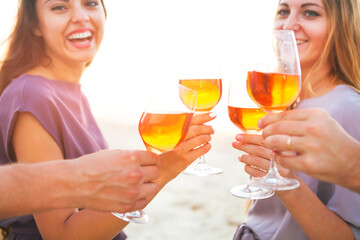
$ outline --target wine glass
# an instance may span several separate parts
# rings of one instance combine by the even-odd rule
[[[217,60],[211,53],[197,49],[184,52],[180,69],[179,83],[198,92],[198,97],[195,112],[198,113],[204,113],[209,112],[217,105],[221,98],[222,92],[222,81]],[[190,166],[182,173],[187,175],[204,176],[219,174],[223,172],[223,170],[219,168],[215,168],[208,165],[204,155],[198,159],[195,167]]]
[[[231,122],[242,131],[246,133],[255,134],[261,131],[257,124],[260,118],[261,118],[267,114],[253,102],[248,95],[246,87],[248,72],[250,65],[246,64],[236,66],[231,73],[230,77],[231,77],[228,96],[228,112]],[[234,196],[249,199],[262,199],[270,197],[275,193],[272,190],[268,189],[253,187],[248,184],[254,180],[250,174],[250,178],[246,184],[235,186],[230,191]],[[267,65],[262,64],[258,64],[257,68],[267,69]]]
[[[272,39],[271,44],[267,45],[269,50],[269,58],[268,62],[269,71],[264,71],[253,68],[248,73],[247,86],[248,92],[253,101],[267,113],[278,113],[284,111],[297,101],[301,88],[301,72],[298,52],[295,37],[293,31],[289,30],[274,30],[272,33]],[[251,185],[262,188],[266,188],[278,191],[285,190],[290,190],[298,187],[301,184],[296,179],[290,178],[285,178],[280,175],[276,166],[276,162],[270,159],[270,168],[266,176],[250,183]]]
[[[182,85],[165,83],[160,87],[157,90],[146,107],[139,121],[139,133],[147,150],[159,154],[172,150],[183,142],[190,127],[197,100],[197,92]],[[149,219],[148,215],[142,210],[132,211],[134,212],[122,213],[112,213],[116,216],[125,221],[139,223],[146,223]]]

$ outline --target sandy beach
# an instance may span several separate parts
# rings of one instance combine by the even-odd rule
[[[237,161],[237,156],[241,153],[230,147],[236,133],[228,128],[225,130],[220,127],[215,128],[216,132],[213,136],[211,151],[205,156],[209,164],[224,169],[224,173],[219,175],[203,177],[180,175],[166,186],[146,208],[145,211],[150,217],[150,222],[146,224],[130,224],[125,230],[129,240],[143,240],[192,239],[200,240],[219,239],[232,239],[235,230],[238,224],[245,220],[244,209],[244,200],[231,195],[229,191],[233,186],[240,184],[245,183],[248,177],[243,170],[243,165]],[[145,149],[138,133],[136,125],[123,124],[112,121],[99,121],[99,124],[111,148],[130,149]],[[232,127],[230,124],[226,127]]]

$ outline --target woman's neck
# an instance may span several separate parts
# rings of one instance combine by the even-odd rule
[[[337,77],[331,74],[330,73],[330,67],[326,65],[324,65],[311,72],[310,69],[302,69],[302,84],[301,99],[306,99],[324,95],[329,92],[338,85],[342,83]]]
[[[83,72],[85,70],[85,66],[72,66],[69,64],[65,64],[61,62],[55,60],[54,62],[53,60],[49,63],[39,65],[25,73],[33,75],[39,75],[48,78],[48,79],[64,81],[76,83],[79,83]]]

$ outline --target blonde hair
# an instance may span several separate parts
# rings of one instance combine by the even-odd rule
[[[359,0],[323,0],[324,6],[329,18],[329,35],[322,54],[308,74],[305,80],[305,84],[311,75],[311,73],[317,70],[321,64],[327,62],[330,67],[330,75],[333,76],[334,81],[339,80],[351,86],[360,93],[360,49],[358,46],[360,43],[360,17]]]

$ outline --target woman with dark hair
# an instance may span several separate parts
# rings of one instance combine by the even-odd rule
[[[360,140],[360,49],[358,45],[360,41],[360,16],[358,0],[280,0],[277,13],[274,22],[274,29],[278,30],[283,29],[294,31],[300,58],[303,84],[297,109],[310,108],[322,108],[327,112],[355,139]],[[251,206],[247,222],[239,227],[234,239],[290,239],[294,240],[309,239],[360,239],[360,195],[341,186],[318,180],[307,175],[282,168],[280,171],[281,175],[295,178],[300,181],[300,187],[293,190],[276,192],[273,197],[255,202]],[[258,168],[268,170],[270,155],[275,154],[274,159],[279,154],[265,147],[263,136],[254,136],[242,134],[236,136],[237,142],[232,143],[234,147],[247,153],[241,156],[240,161],[245,163],[245,171],[255,177],[263,177],[265,173]],[[292,149],[297,142],[295,138],[287,138],[282,143],[283,148]],[[296,149],[309,148],[315,150],[316,146],[307,145],[297,145]],[[302,128],[292,124],[293,131],[297,131]],[[315,129],[311,129],[312,133],[316,135]]]
[[[5,60],[2,64],[2,67],[0,73],[0,95],[7,85],[15,78],[35,67],[42,64],[46,63],[46,60],[50,62],[52,60],[47,55],[46,50],[44,47],[45,43],[43,37],[36,34],[37,29],[39,26],[36,4],[37,0],[30,0],[26,1],[19,1],[19,4],[16,24],[10,38],[9,46],[7,50]],[[103,0],[100,0],[105,18],[106,18],[107,14]]]
[[[28,163],[42,162],[58,159],[73,159],[108,147],[98,127],[79,83],[82,73],[94,58],[103,38],[106,14],[103,2],[98,0],[20,0],[17,22],[11,37],[8,51],[0,71],[0,120],[1,124],[0,141],[0,160],[2,164],[13,162]],[[9,239],[114,239],[126,239],[125,234],[121,231],[128,224],[109,213],[98,212],[87,209],[78,210],[74,208],[48,211],[0,221],[0,227],[10,230]],[[210,149],[209,143],[213,129],[203,124],[215,118],[208,114],[195,116],[186,139],[179,147],[172,151],[159,155],[160,163],[160,177],[154,181],[160,189],[187,167],[190,163]],[[140,194],[135,191],[128,196]],[[152,200],[153,195],[146,200]],[[95,192],[97,189],[88,189]]]

